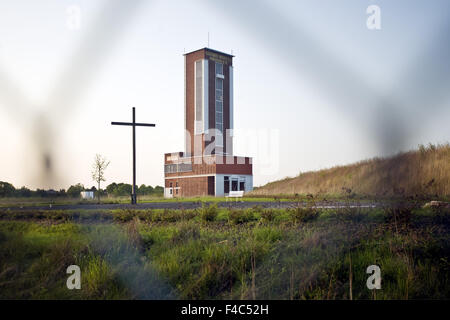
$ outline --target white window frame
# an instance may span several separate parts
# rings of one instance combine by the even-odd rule
[[[215,61],[215,70],[216,78],[214,83],[215,85],[215,117],[214,121],[216,130],[215,139],[215,147],[223,147],[224,143],[223,142],[224,120],[223,115],[224,117],[224,98],[223,100],[224,92],[224,76],[223,72],[224,64]],[[217,88],[217,80],[220,79],[222,83],[222,88],[220,89]],[[217,110],[217,105],[218,101],[222,103],[222,110],[220,111]],[[221,113],[221,122],[217,122],[217,114]],[[218,96],[217,91],[220,91],[219,95],[221,96],[221,101]],[[221,130],[216,129],[220,124]],[[220,71],[218,66],[221,66]],[[220,131],[220,134],[217,132]]]
[[[223,79],[224,78],[223,67],[224,69],[224,64],[219,62],[215,62],[215,69],[216,77],[218,77]],[[221,66],[221,72],[218,72],[218,66]]]
[[[208,131],[208,115],[209,105],[208,90],[209,92],[208,83],[208,60],[204,59],[199,59],[194,62],[194,134],[200,134],[204,133]],[[201,108],[202,116],[202,120],[198,121],[197,118],[197,96],[198,98],[197,89],[197,63],[201,62],[201,69],[202,77],[201,75],[202,89],[201,95],[202,101]]]

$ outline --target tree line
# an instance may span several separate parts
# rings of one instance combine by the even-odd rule
[[[100,191],[94,186],[87,188],[82,184],[71,185],[67,190],[63,189],[57,190],[50,189],[46,190],[42,189],[31,190],[27,187],[23,187],[16,189],[11,183],[0,181],[0,197],[21,197],[25,198],[30,197],[70,197],[75,198],[80,197],[80,193],[83,191],[94,191],[94,193],[103,196],[130,196],[132,188],[131,184],[121,183],[111,183],[104,189],[100,189]],[[152,195],[159,196],[163,195],[164,191],[163,187],[159,186],[151,187],[153,186],[143,184],[138,187],[137,192],[138,195]]]

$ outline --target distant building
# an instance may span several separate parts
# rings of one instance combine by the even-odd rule
[[[185,61],[185,148],[184,152],[166,153],[164,158],[165,192],[165,197],[185,197],[206,195],[219,196],[227,195],[231,191],[251,191],[253,188],[252,159],[248,157],[238,157],[233,155],[233,69],[232,60],[234,56],[207,48],[203,48],[184,55]]]
[[[88,199],[86,200],[93,199],[94,199],[94,191],[82,191],[80,194],[82,199]]]

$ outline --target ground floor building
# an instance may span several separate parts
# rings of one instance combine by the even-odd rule
[[[253,190],[252,159],[248,157],[214,155],[199,157],[184,157],[182,152],[165,154],[165,188],[164,195],[169,198],[176,197],[211,196],[224,196],[228,195],[230,191],[242,191],[247,192]]]

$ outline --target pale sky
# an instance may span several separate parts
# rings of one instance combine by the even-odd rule
[[[80,182],[87,186],[94,185],[90,172],[95,154],[99,153],[111,161],[104,186],[112,182],[131,182],[131,128],[111,126],[110,121],[131,121],[131,107],[136,107],[137,121],[156,123],[156,128],[137,128],[137,184],[163,185],[163,153],[183,151],[184,141],[184,66],[183,53],[208,46],[213,49],[234,54],[234,93],[235,155],[254,157],[254,186],[303,172],[335,166],[415,148],[420,143],[444,143],[450,140],[449,58],[450,4],[446,0],[424,1],[399,0],[217,1],[145,1],[132,12],[133,0],[39,0],[0,0],[0,181],[12,182],[16,187],[67,189],[69,185]],[[42,147],[49,143],[56,176],[50,180],[42,177]],[[381,10],[381,30],[369,30],[366,25],[368,5],[378,5]],[[106,26],[98,22],[100,13],[106,14]],[[78,7],[81,11],[78,29],[75,13]]]

